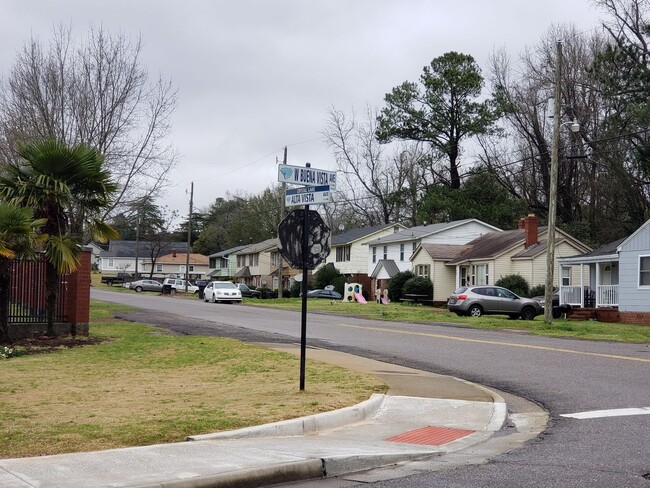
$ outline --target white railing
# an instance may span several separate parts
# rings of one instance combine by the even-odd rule
[[[618,306],[618,285],[597,285],[597,300],[596,302],[598,307]]]
[[[560,304],[570,304],[574,306],[582,306],[582,287],[578,286],[560,286]]]

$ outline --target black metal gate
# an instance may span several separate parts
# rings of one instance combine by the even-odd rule
[[[41,254],[36,261],[21,262],[15,261],[12,265],[8,312],[8,323],[12,324],[23,323],[47,323],[47,317],[46,312],[47,292],[45,281],[46,270],[46,260],[45,255]],[[66,322],[65,301],[67,289],[67,274],[62,274],[59,279],[59,287],[55,317],[55,322]]]

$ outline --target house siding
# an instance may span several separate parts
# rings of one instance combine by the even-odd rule
[[[648,312],[648,303],[650,303],[650,287],[639,287],[639,256],[650,256],[650,247],[643,250],[639,249],[627,251],[621,250],[619,260],[619,310],[622,312]]]
[[[363,242],[374,239],[383,237],[394,233],[394,227],[391,226],[381,231],[379,231],[356,241],[347,243],[340,246],[332,246],[331,251],[324,264],[332,264],[343,274],[350,275],[359,274],[368,275],[368,255],[369,251],[367,245],[363,245]],[[336,261],[336,251],[337,247],[344,247],[350,245],[350,261]]]

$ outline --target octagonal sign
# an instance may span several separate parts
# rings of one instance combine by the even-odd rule
[[[303,263],[303,243],[304,209],[296,209],[288,214],[278,227],[279,247],[280,254],[289,264],[292,268],[299,269],[305,268],[310,270],[314,269],[326,259],[330,252],[329,242],[331,231],[317,211],[309,210],[308,219],[307,241],[308,251],[307,256]]]

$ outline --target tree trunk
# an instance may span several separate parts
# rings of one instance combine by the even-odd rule
[[[9,293],[11,280],[11,276],[10,272],[12,261],[11,259],[2,258],[0,261],[0,344],[11,344],[12,342],[9,336],[8,314],[9,298]]]
[[[47,299],[46,303],[47,327],[47,331],[46,335],[51,337],[55,336],[54,324],[56,312],[57,297],[58,295],[59,276],[55,266],[48,262],[46,265],[46,277]]]

